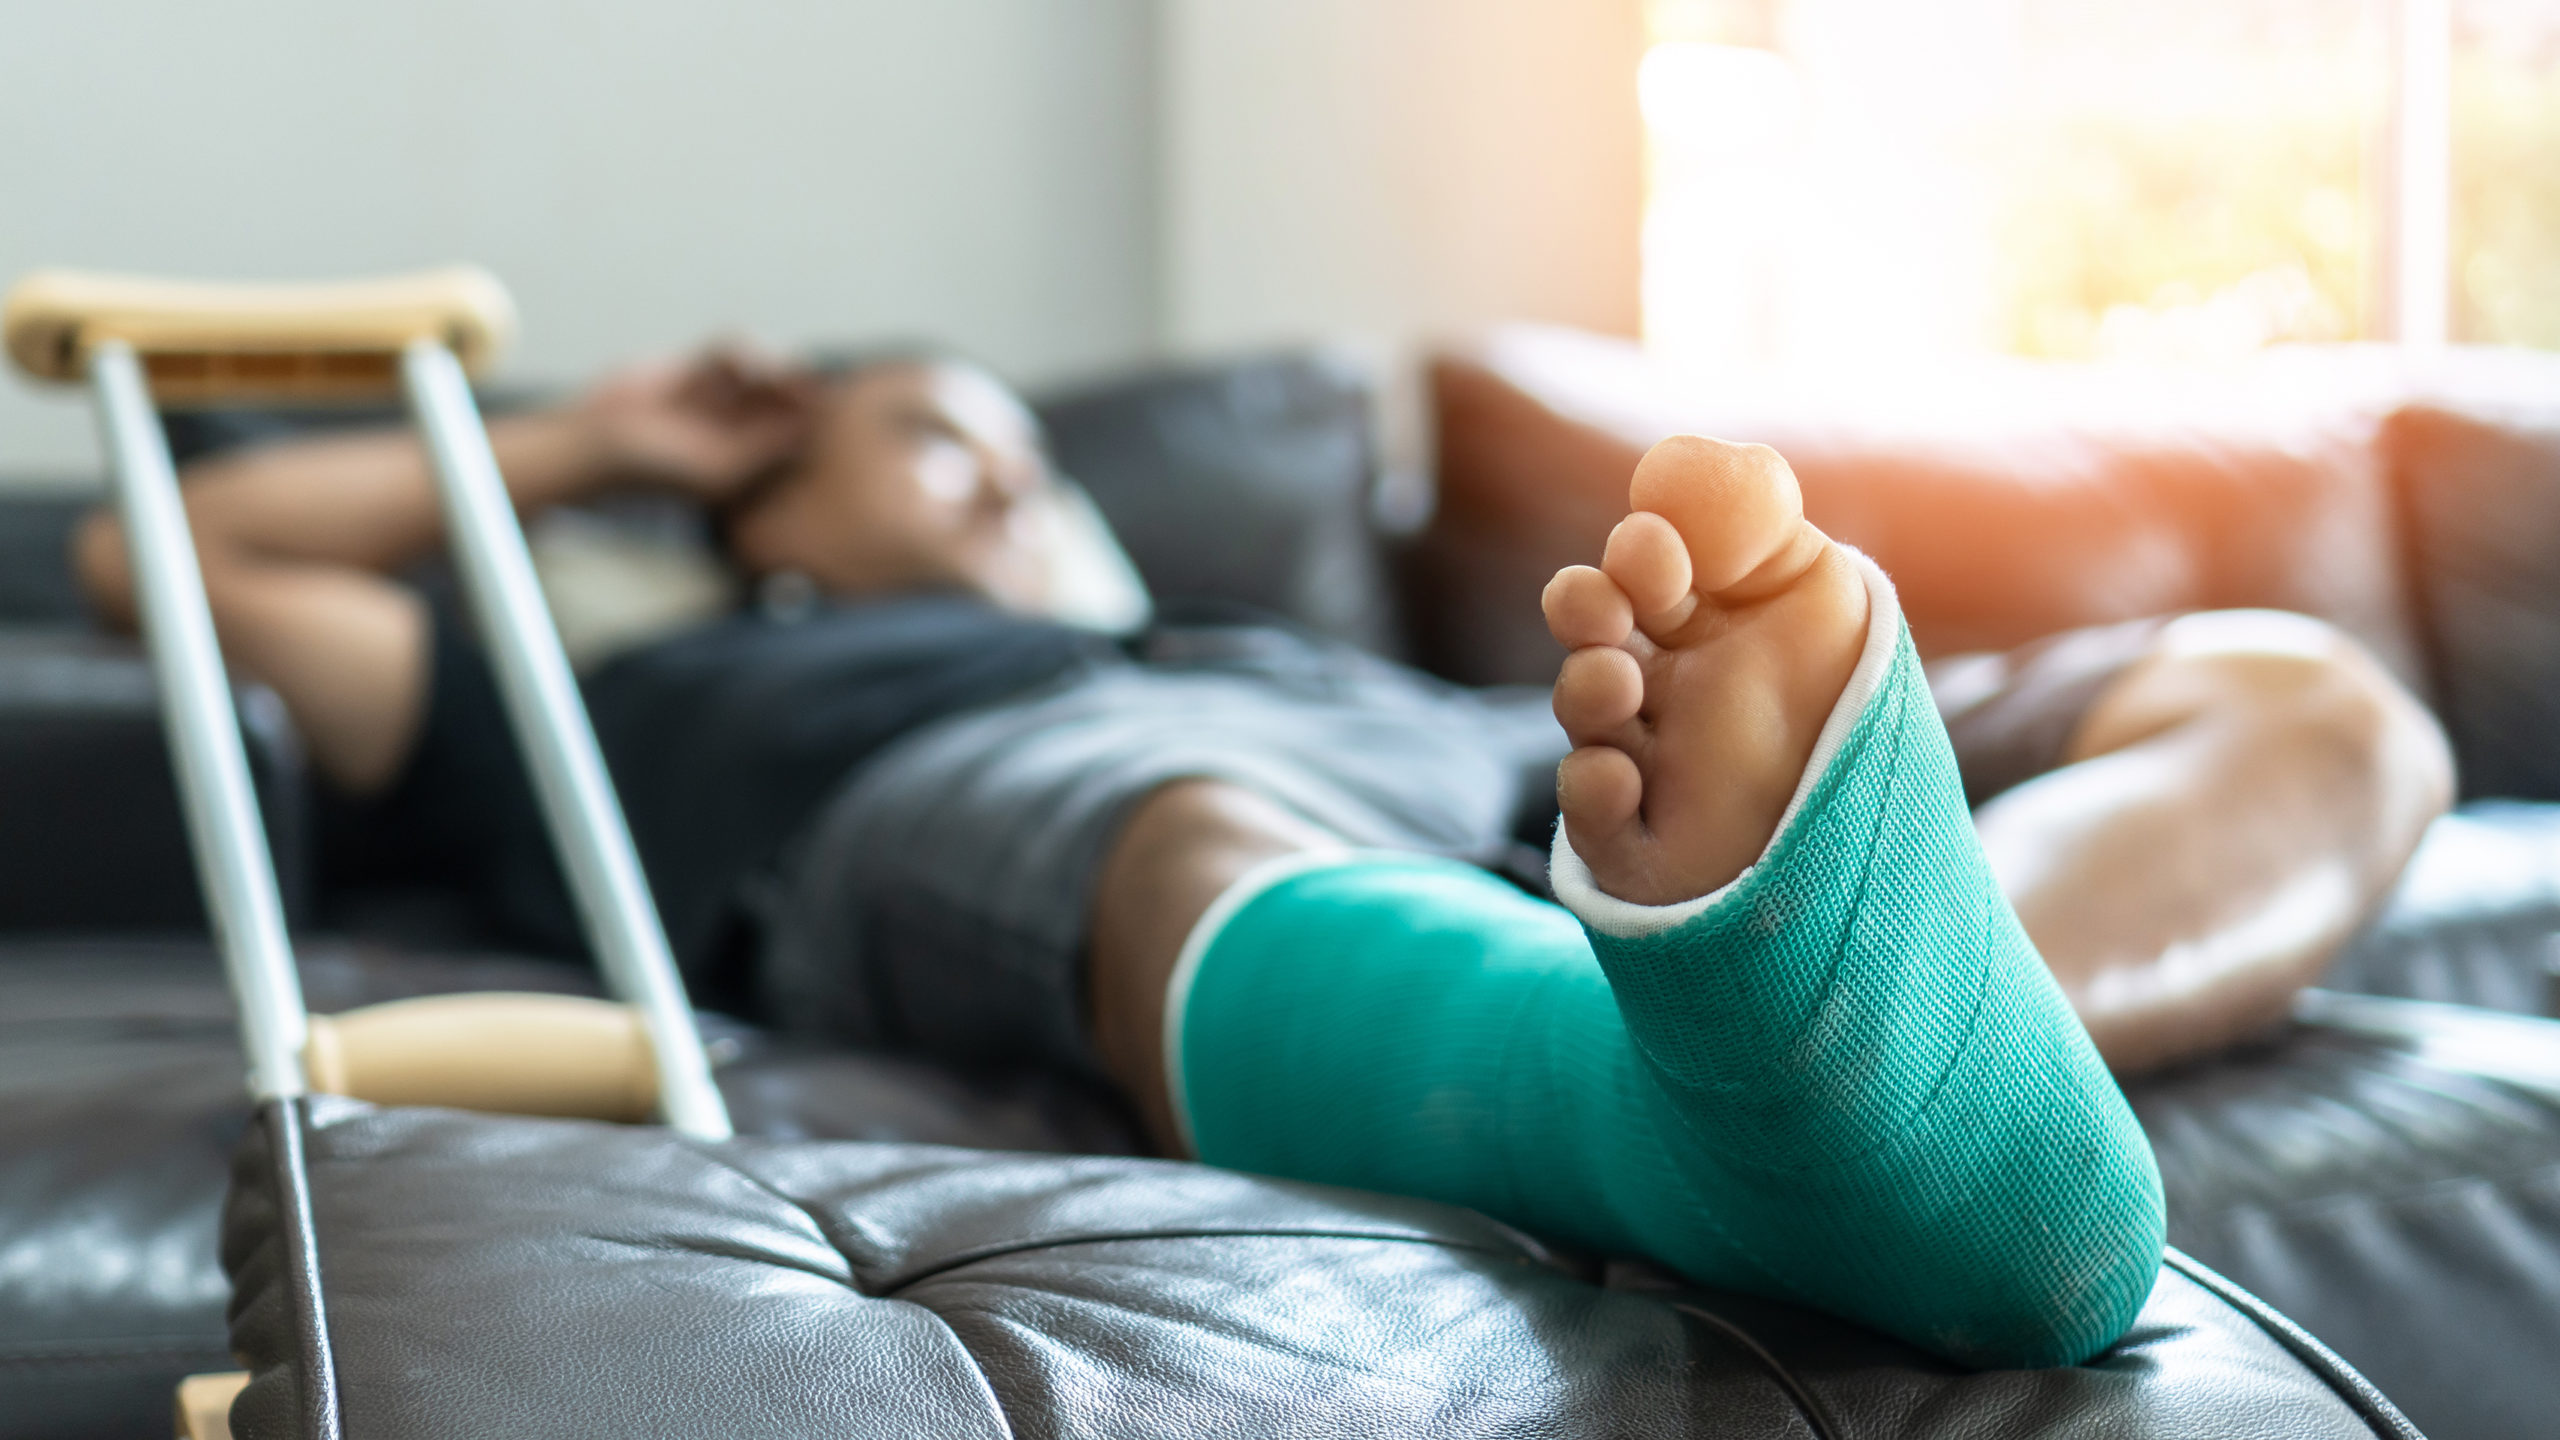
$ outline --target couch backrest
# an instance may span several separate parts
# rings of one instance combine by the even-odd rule
[[[43,483],[0,489],[0,625],[87,626],[88,614],[68,564],[67,547],[73,529],[97,500],[92,494]]]
[[[2451,354],[2422,385],[2419,399],[2394,411],[2383,428],[2383,450],[2395,480],[2417,624],[2424,636],[2438,708],[2454,743],[2464,795],[2560,799],[2560,356],[2520,351],[2470,351]]]
[[[1264,612],[1392,656],[1405,649],[1383,548],[1372,521],[1377,478],[1370,375],[1354,360],[1321,351],[1288,351],[1127,377],[1044,398],[1038,407],[1057,459],[1093,496],[1167,615],[1232,606]]]
[[[1512,330],[1437,356],[1430,374],[1438,411],[1439,509],[1412,562],[1426,578],[1414,598],[1421,653],[1441,672],[1478,682],[1546,680],[1561,658],[1539,625],[1535,591],[1558,564],[1590,561],[1621,512],[1634,463],[1655,440],[1684,431],[1773,444],[1795,468],[1813,521],[1875,556],[1896,579],[1917,640],[1926,654],[2007,647],[2064,628],[2182,610],[2265,605],[2319,615],[2360,636],[2406,678],[2423,681],[2392,522],[2389,478],[2374,443],[2376,375],[2366,356],[2344,355],[2322,375],[2261,375],[2254,400],[2221,381],[2180,394],[2116,392],[2119,376],[1989,366],[1962,384],[1919,378],[1893,391],[1848,384],[1703,395],[1652,365],[1630,344],[1550,331]],[[1434,595],[1461,593],[1464,606],[1434,603]]]

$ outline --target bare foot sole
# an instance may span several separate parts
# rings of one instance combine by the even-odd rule
[[[1542,603],[1552,634],[1571,651],[1554,689],[1554,711],[1576,748],[1559,767],[1559,794],[1566,835],[1603,892],[1634,904],[1673,904],[1710,893],[1747,869],[1767,846],[1864,647],[1869,611],[1866,584],[1850,556],[1804,519],[1796,478],[1773,449],[1686,436],[1657,444],[1640,462],[1630,486],[1631,514],[1613,530],[1600,567],[1568,566],[1549,583]]]

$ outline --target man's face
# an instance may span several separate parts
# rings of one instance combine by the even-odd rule
[[[728,535],[735,558],[753,573],[800,570],[828,593],[858,595],[910,590],[958,588],[975,591],[1014,608],[1033,608],[1045,593],[1048,563],[1029,507],[1050,482],[1035,423],[1025,406],[1001,384],[972,366],[943,362],[898,362],[867,367],[830,389],[801,459],[776,485],[732,517]]]

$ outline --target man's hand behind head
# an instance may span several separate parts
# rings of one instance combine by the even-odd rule
[[[822,401],[825,383],[810,373],[734,343],[722,343],[677,360],[648,362],[616,371],[597,384],[574,408],[601,471],[611,483],[671,490],[715,507],[731,500],[801,450]]]

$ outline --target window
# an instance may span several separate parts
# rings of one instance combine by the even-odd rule
[[[2560,348],[2560,5],[2550,0],[2458,0],[2452,7],[2450,143],[2451,334],[2455,340]]]
[[[2065,359],[2215,360],[2288,339],[2441,338],[2560,346],[2560,0],[1932,0],[1653,0],[1654,44],[1639,80],[1651,151],[1645,282],[1648,341],[1674,361],[1711,370],[1780,361],[1837,364],[1976,350]]]

